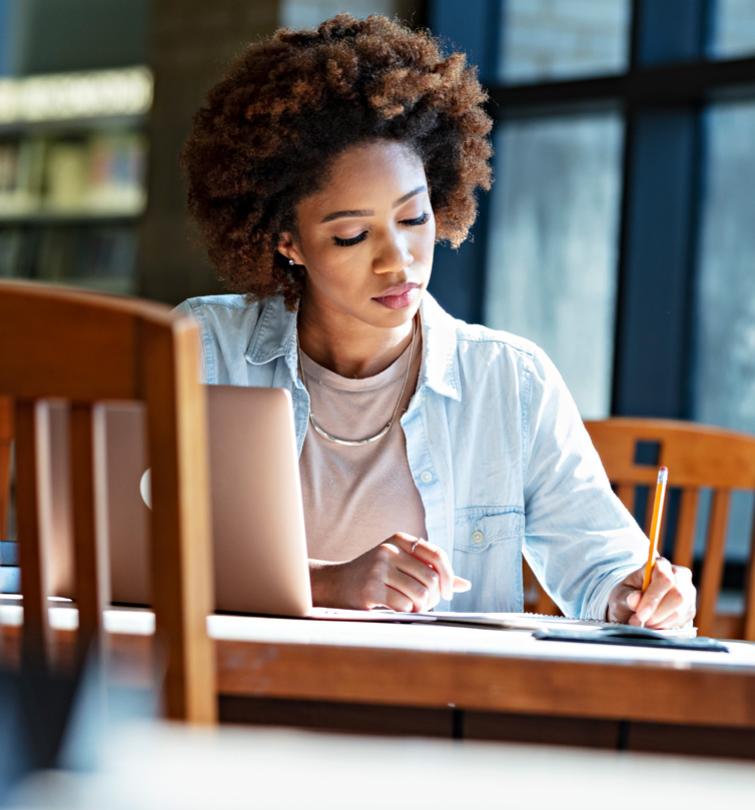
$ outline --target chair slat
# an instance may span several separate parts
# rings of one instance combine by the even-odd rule
[[[217,713],[216,697],[204,686],[214,680],[214,648],[206,629],[207,618],[213,608],[209,501],[189,497],[192,492],[208,492],[207,443],[192,430],[192,425],[206,423],[205,403],[196,374],[200,363],[199,342],[194,334],[186,332],[175,335],[175,345],[167,340],[165,334],[145,323],[143,334],[145,378],[148,384],[147,405],[148,449],[153,481],[151,523],[151,537],[160,537],[160,543],[151,543],[152,563],[152,590],[158,641],[167,655],[164,696],[166,716],[202,724],[215,721]],[[160,482],[174,482],[176,490],[159,489]],[[181,576],[176,576],[171,564],[180,570]]]
[[[753,510],[750,546],[750,550],[745,583],[745,612],[743,634],[743,638],[749,641],[755,641],[755,501],[753,502]]]
[[[102,652],[103,612],[110,602],[107,538],[103,531],[99,530],[96,511],[95,422],[97,411],[89,404],[74,403],[71,409],[70,425],[71,435],[70,443],[75,567],[75,587],[76,601],[79,612],[79,630],[78,641],[81,653],[86,656],[94,642],[98,650]],[[105,506],[105,497],[100,497],[101,509]]]
[[[706,550],[700,583],[698,602],[697,625],[701,635],[713,634],[716,605],[722,577],[726,535],[731,494],[729,489],[716,489],[713,494],[711,509],[706,540]]]
[[[49,446],[45,432],[48,426],[47,407],[44,403],[39,403],[17,400],[15,404],[15,426],[17,438],[16,477],[17,529],[24,615],[23,632],[23,654],[37,666],[44,666],[48,659],[49,622],[47,604],[47,592],[43,553],[44,535],[47,519],[42,510],[50,507],[43,491],[45,470],[49,463]]]
[[[13,403],[9,397],[0,396],[0,540],[7,540],[9,528],[10,480],[11,449],[13,436]]]
[[[679,514],[674,545],[673,563],[691,568],[693,561],[695,533],[699,500],[699,490],[691,487],[685,487],[681,494]]]
[[[635,485],[628,483],[621,483],[617,485],[616,493],[628,511],[634,515],[635,501]]]

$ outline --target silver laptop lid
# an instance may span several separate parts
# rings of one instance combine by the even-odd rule
[[[284,389],[219,386],[207,386],[215,597],[217,610],[295,616],[306,616],[312,606],[297,450],[290,393]],[[135,403],[108,403],[105,409],[105,430],[107,449],[104,481],[108,504],[107,525],[110,559],[112,600],[117,603],[150,604],[149,569],[149,511],[140,494],[140,480],[147,465],[143,407]],[[71,558],[68,467],[64,454],[65,414],[61,405],[51,422],[53,453],[52,478],[53,505],[57,516],[49,567],[51,593],[74,597]]]

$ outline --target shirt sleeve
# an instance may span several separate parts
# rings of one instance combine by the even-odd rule
[[[632,516],[613,492],[599,457],[584,426],[575,403],[558,371],[545,353],[538,351],[533,357],[529,371],[530,399],[527,412],[524,478],[525,484],[525,529],[524,556],[545,589],[566,616],[605,620],[609,594],[617,584],[646,561],[649,542]]]

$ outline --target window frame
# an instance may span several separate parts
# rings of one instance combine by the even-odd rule
[[[701,201],[701,175],[706,161],[702,113],[711,102],[755,97],[755,57],[709,59],[706,44],[715,18],[716,0],[631,0],[629,60],[624,73],[505,85],[498,77],[497,62],[506,0],[431,0],[426,6],[427,24],[448,46],[463,50],[477,67],[489,97],[487,108],[496,126],[515,120],[618,109],[624,122],[613,370],[610,415],[643,416],[690,419],[693,412],[691,376],[694,365],[692,331],[698,268]],[[490,195],[479,197],[479,215],[468,242],[457,251],[438,247],[431,290],[454,315],[469,321],[482,321],[486,285]]]

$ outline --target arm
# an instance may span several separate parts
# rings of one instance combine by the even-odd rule
[[[525,421],[524,476],[525,488],[525,555],[538,578],[566,615],[605,620],[610,594],[623,580],[643,565],[647,555],[648,541],[634,519],[612,491],[604,470],[580,417],[576,406],[559,373],[545,354],[539,351],[532,358],[529,370],[529,407]]]

